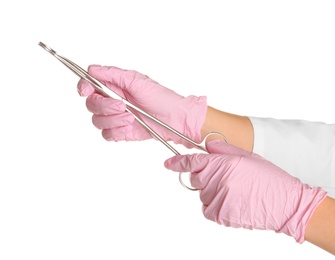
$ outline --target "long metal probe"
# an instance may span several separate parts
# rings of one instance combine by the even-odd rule
[[[66,58],[58,54],[52,49],[43,43],[39,41],[39,45],[56,58],[78,76],[83,79],[90,83],[96,90],[105,96],[115,98],[115,96],[123,101],[126,105],[126,111],[131,113],[134,117],[136,121],[140,124],[148,131],[158,140],[171,150],[175,155],[181,154],[172,146],[159,135],[148,125],[137,116],[132,110],[132,109],[140,113],[154,121],[160,125],[164,127],[178,136],[192,144],[196,147],[204,151],[207,151],[205,147],[195,142],[156,118],[147,113],[123,98],[108,88],[88,74],[87,72],[78,65]],[[197,190],[187,186],[182,179],[182,173],[179,173],[179,180],[182,186],[190,190]]]
[[[52,49],[43,43],[39,41],[39,45],[55,57],[73,72],[78,76],[89,82],[94,88],[102,94],[108,97],[116,98],[121,99],[126,105],[126,111],[132,113],[137,121],[155,137],[171,150],[173,152],[177,155],[179,152],[167,142],[137,116],[136,116],[132,110],[134,110],[149,118],[167,129],[186,141],[190,143],[199,149],[205,151],[207,151],[205,147],[195,142],[184,135],[163,122],[144,111],[123,98],[108,88],[88,74],[86,71],[76,64],[68,59],[58,54]]]

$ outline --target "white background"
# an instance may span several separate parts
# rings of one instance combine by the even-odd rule
[[[137,70],[183,95],[207,95],[209,105],[232,113],[254,116],[282,118],[296,118],[334,123],[335,45],[335,1],[181,1],[126,0],[94,1],[20,1],[2,1],[0,8],[1,39],[0,44],[1,87],[0,184],[0,259],[44,259],[257,259],[302,259],[306,258],[333,259],[331,255],[306,242],[300,245],[290,237],[275,232],[226,228],[203,218],[197,192],[188,191],[179,184],[177,174],[165,169],[162,162],[173,154],[158,142],[116,143],[106,142],[91,123],[91,114],[86,110],[85,99],[78,95],[76,89],[78,78],[37,44],[41,41],[85,68],[92,63]]]

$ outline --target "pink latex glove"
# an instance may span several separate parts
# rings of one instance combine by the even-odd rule
[[[88,68],[88,73],[101,82],[106,86],[136,106],[167,124],[196,142],[201,142],[201,135],[200,131],[205,119],[207,108],[206,97],[198,97],[194,96],[184,97],[163,86],[146,76],[138,72],[131,70],[125,70],[115,67],[93,65]],[[78,81],[78,91],[81,96],[88,96],[86,104],[89,111],[94,114],[92,119],[93,123],[98,129],[102,129],[102,134],[105,139],[109,141],[115,141],[124,140],[128,141],[137,140],[144,140],[152,138],[151,134],[146,130],[136,121],[131,113],[125,112],[125,104],[120,100],[104,97],[96,92],[90,84],[83,80]],[[167,141],[173,141],[176,143],[183,143],[180,138],[172,134],[164,128],[158,126],[149,119],[144,116],[137,114],[141,119],[147,123],[160,135]],[[184,146],[191,147],[190,145],[184,143]]]
[[[210,141],[207,145],[210,154],[177,155],[167,160],[164,165],[169,169],[179,172],[191,172],[191,183],[193,187],[200,190],[200,198],[203,204],[203,212],[206,218],[225,226],[250,229],[271,230],[284,233],[295,238],[301,244],[304,240],[305,228],[316,207],[321,203],[326,196],[326,192],[318,187],[311,188],[275,165],[256,154],[247,152],[231,145],[220,141]]]

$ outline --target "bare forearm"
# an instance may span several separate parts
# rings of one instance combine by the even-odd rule
[[[229,143],[248,151],[252,151],[253,147],[254,138],[253,127],[248,117],[228,113],[209,107],[208,107],[207,115],[204,124],[202,128],[202,136],[205,137],[208,133],[213,132],[218,132],[224,135]],[[213,136],[212,139],[216,138],[219,139],[219,136]]]
[[[334,255],[335,255],[335,200],[329,197],[327,197],[317,208],[315,211],[306,228],[305,235],[305,240],[321,248]]]

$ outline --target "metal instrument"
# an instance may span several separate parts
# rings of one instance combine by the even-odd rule
[[[126,105],[126,111],[132,114],[137,122],[140,124],[148,131],[158,140],[168,148],[176,155],[180,154],[175,148],[166,141],[147,124],[138,117],[133,111],[136,111],[157,123],[194,146],[196,148],[202,151],[207,152],[206,143],[207,138],[212,135],[218,135],[222,138],[227,142],[226,138],[221,134],[217,132],[212,132],[207,135],[201,143],[197,143],[158,119],[152,116],[144,111],[123,98],[108,88],[100,82],[87,73],[88,72],[70,60],[58,54],[51,48],[45,44],[39,41],[39,46],[40,46],[56,58],[78,76],[83,79],[90,83],[94,88],[104,96],[122,100]],[[198,190],[193,188],[189,187],[183,182],[182,177],[182,173],[179,173],[179,180],[182,186],[190,190]]]

